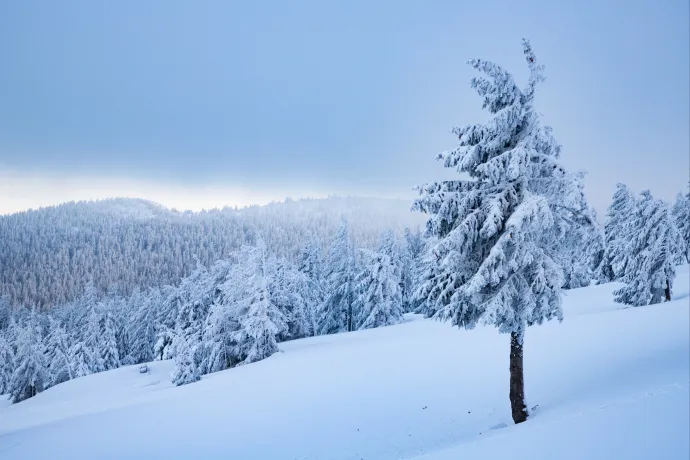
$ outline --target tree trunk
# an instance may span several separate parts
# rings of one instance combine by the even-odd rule
[[[346,324],[347,322],[346,328],[349,333],[353,330],[352,326],[353,320],[352,322],[353,313],[353,309],[351,303],[350,303],[347,310],[347,319]]]
[[[511,332],[511,339],[510,364],[510,397],[513,421],[517,424],[525,421],[528,415],[524,400],[524,382],[523,359],[523,340],[524,332]]]
[[[665,292],[666,301],[671,301],[671,293],[670,282],[667,278]]]

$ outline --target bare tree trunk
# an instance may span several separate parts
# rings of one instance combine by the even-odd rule
[[[667,278],[665,292],[666,301],[671,301],[671,293],[670,282]]]
[[[524,382],[523,359],[523,340],[524,332],[511,332],[511,339],[510,364],[510,397],[512,413],[512,418],[516,424],[526,421],[528,415],[524,400]]]

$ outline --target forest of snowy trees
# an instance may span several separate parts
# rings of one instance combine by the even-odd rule
[[[123,296],[115,288],[101,295],[92,283],[88,283],[82,295],[75,300],[43,310],[0,304],[0,353],[4,358],[0,364],[0,394],[7,393],[15,403],[66,380],[127,365],[144,363],[157,359],[175,359],[174,384],[189,383],[199,379],[201,375],[264,359],[277,351],[277,342],[310,336],[378,327],[400,322],[404,311],[410,311],[414,280],[412,267],[417,267],[424,243],[421,231],[407,228],[397,234],[391,229],[382,230],[374,249],[357,247],[346,220],[342,219],[332,241],[324,242],[313,235],[305,240],[294,261],[271,250],[259,235],[253,244],[243,245],[209,267],[200,264],[176,286],[135,290],[130,296]]]
[[[420,197],[412,207],[428,217],[425,230],[403,225],[380,207],[376,212],[345,212],[331,201],[326,207],[309,201],[196,214],[171,212],[150,203],[127,200],[71,204],[0,218],[0,281],[0,391],[16,403],[67,380],[128,365],[141,365],[156,360],[174,359],[173,384],[191,384],[206,374],[265,359],[278,351],[280,341],[387,326],[402,322],[404,313],[418,313],[470,329],[481,323],[492,325],[511,336],[510,371],[513,418],[518,423],[527,419],[522,372],[523,343],[526,327],[562,317],[560,291],[613,281],[621,283],[614,300],[637,307],[672,300],[675,265],[690,262],[690,188],[671,205],[645,191],[636,196],[623,184],[618,184],[602,226],[584,197],[583,175],[568,173],[558,161],[562,150],[534,107],[535,90],[545,78],[528,41],[523,43],[530,78],[525,88],[518,88],[510,73],[491,62],[473,58],[469,64],[482,75],[471,80],[490,115],[488,122],[454,129],[460,146],[440,156],[445,166],[470,176],[470,180],[451,180],[419,186]]]
[[[77,299],[41,309],[12,305],[6,298],[0,302],[0,391],[16,403],[63,381],[127,365],[140,364],[162,359],[175,359],[174,384],[196,382],[201,375],[260,360],[277,351],[279,341],[398,324],[406,311],[439,318],[448,314],[448,307],[434,300],[444,293],[433,281],[444,271],[442,239],[418,229],[381,230],[374,245],[363,247],[357,245],[346,220],[342,218],[333,237],[327,241],[314,234],[303,240],[295,258],[279,255],[260,236],[251,244],[244,244],[208,267],[200,263],[176,285],[135,289],[127,296],[115,288],[101,292],[89,281]],[[578,288],[594,282],[620,281],[626,284],[617,292],[615,300],[633,305],[645,305],[663,301],[671,294],[674,264],[689,262],[690,192],[680,195],[673,206],[653,198],[647,190],[636,198],[623,184],[618,185],[601,230],[595,220],[578,226],[559,252],[558,266],[563,267],[562,288]],[[436,221],[431,220],[427,230],[433,230]],[[461,267],[452,267],[453,273],[461,273]]]
[[[341,217],[347,217],[354,244],[371,249],[376,247],[379,231],[387,227],[400,232],[404,226],[414,227],[423,223],[422,217],[409,212],[409,203],[405,201],[368,198],[331,197],[324,199],[302,199],[240,209],[230,208],[199,212],[177,212],[144,200],[116,199],[93,202],[70,203],[0,217],[0,297],[5,297],[11,304],[44,309],[76,299],[83,292],[87,282],[92,282],[100,295],[114,289],[124,296],[129,296],[137,289],[176,284],[200,263],[208,267],[245,244],[254,244],[258,234],[262,237],[269,250],[294,262],[305,239],[315,236],[320,243],[327,244],[336,231]]]

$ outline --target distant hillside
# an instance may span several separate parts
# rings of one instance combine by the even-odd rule
[[[308,238],[314,236],[326,250],[342,216],[347,218],[355,245],[362,247],[373,247],[382,228],[392,228],[400,232],[405,226],[416,227],[424,223],[424,216],[410,211],[410,201],[369,198],[332,197],[325,199],[301,199],[239,209],[230,208],[200,212],[178,212],[146,200],[120,198],[100,201],[74,202],[0,217],[0,297],[4,296],[12,304],[44,308],[71,300],[82,293],[87,282],[92,279],[99,291],[117,288],[124,294],[130,294],[134,289],[175,283],[190,273],[198,261],[207,266],[243,244],[255,242],[256,234],[261,235],[270,249],[293,260]]]

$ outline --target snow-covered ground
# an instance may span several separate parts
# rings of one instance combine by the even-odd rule
[[[464,332],[436,322],[413,317],[399,326],[281,343],[281,352],[264,361],[203,377],[201,382],[177,388],[170,386],[170,362],[154,362],[148,374],[140,374],[136,365],[67,382],[14,406],[0,402],[0,459],[28,459],[276,459],[388,459],[415,458],[430,460],[497,458],[526,459],[690,459],[690,334],[688,266],[679,269],[673,302],[646,307],[622,309],[612,301],[613,284],[570,291],[565,298],[565,321],[529,329],[525,339],[526,390],[530,406],[539,405],[528,422],[515,427],[510,418],[508,395],[508,337],[486,327]]]

